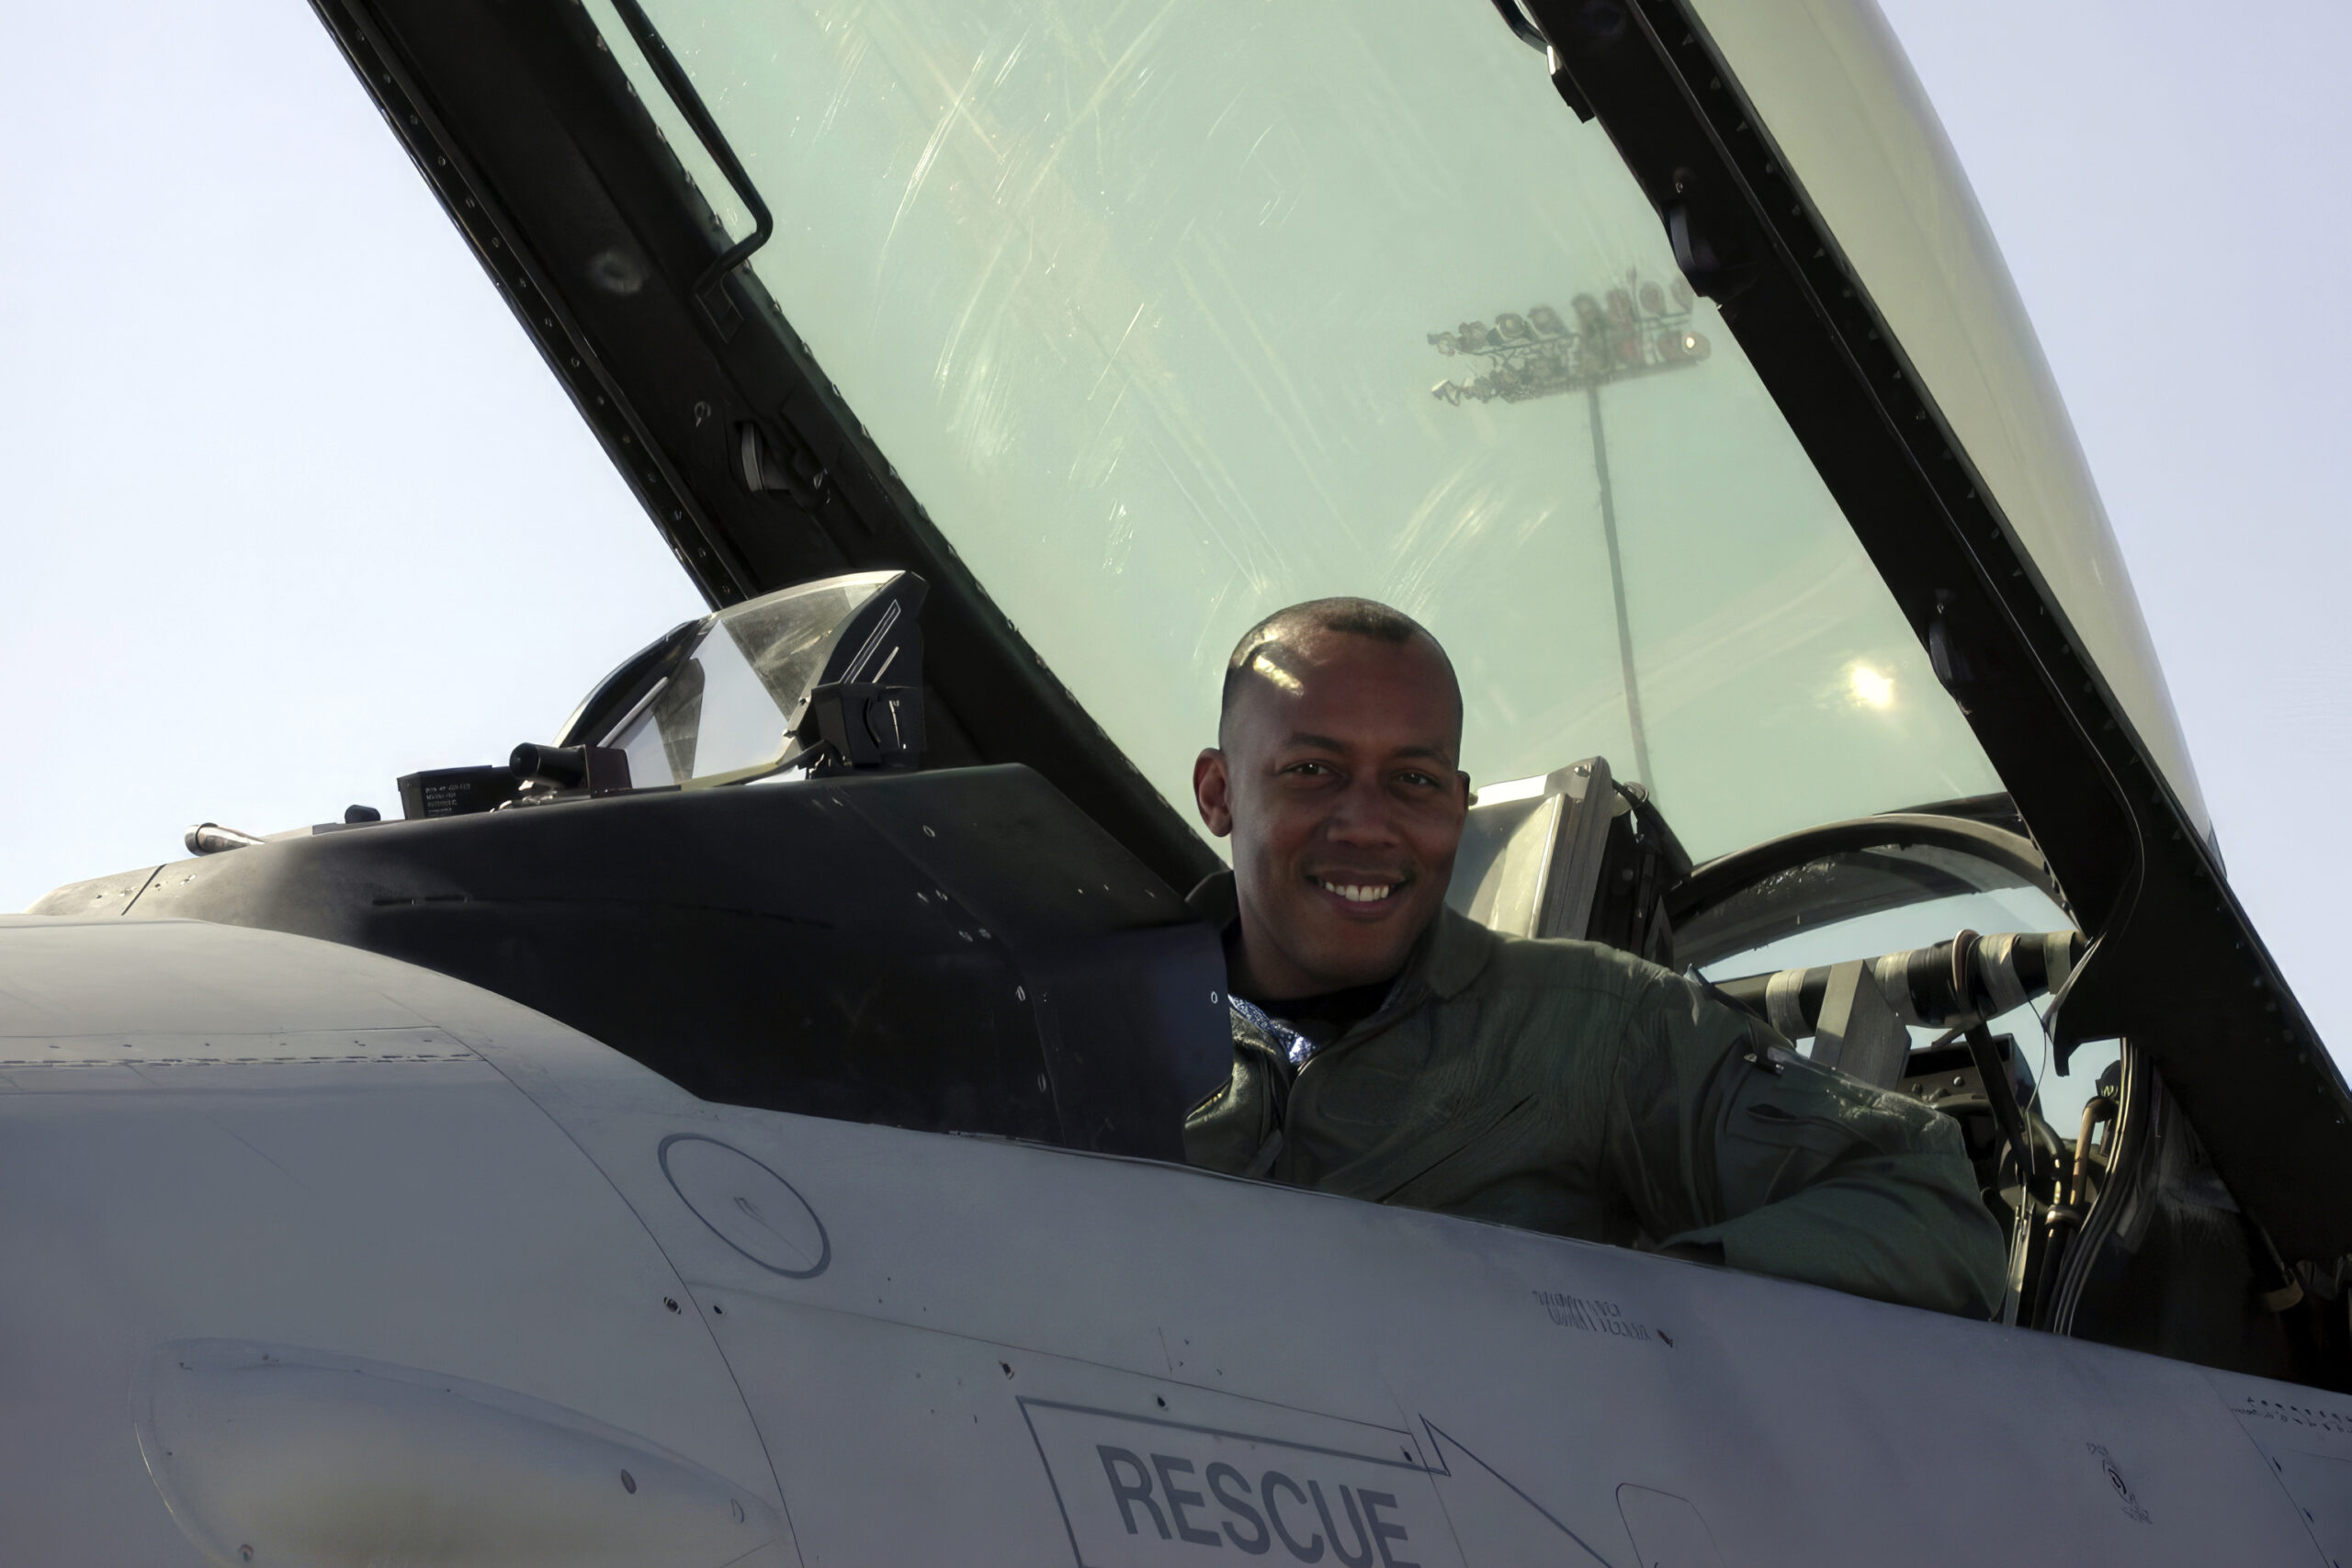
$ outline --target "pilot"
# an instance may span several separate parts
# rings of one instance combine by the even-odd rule
[[[1984,1318],[2003,1298],[2006,1237],[1980,1199],[1957,1125],[1931,1109],[1798,1058],[1765,1023],[1677,974],[1599,943],[1502,937],[1448,908],[1444,900],[1471,795],[1458,759],[1464,708],[1451,660],[1428,631],[1396,610],[1361,599],[1324,599],[1276,612],[1240,639],[1225,675],[1218,742],[1194,763],[1195,803],[1211,832],[1231,838],[1233,867],[1194,890],[1193,908],[1225,930],[1234,1058],[1229,1079],[1187,1115],[1187,1157],[1210,1169],[1710,1261],[1898,1303]]]

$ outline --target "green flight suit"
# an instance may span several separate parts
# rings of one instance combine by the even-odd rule
[[[1184,1131],[1188,1159],[1202,1168],[1600,1242],[1720,1255],[1731,1267],[1979,1318],[1996,1310],[2005,1288],[2007,1237],[1982,1201],[1955,1122],[1926,1106],[1804,1061],[1764,1023],[1674,973],[1598,943],[1505,938],[1447,908],[1420,941],[1386,1003],[1321,1046],[1298,1070],[1265,1034],[1235,1011],[1231,1078],[1189,1113]],[[1194,893],[1194,908],[1229,924],[1234,897],[1229,873]]]

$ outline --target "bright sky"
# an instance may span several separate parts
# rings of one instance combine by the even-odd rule
[[[57,884],[175,856],[186,823],[210,818],[261,831],[334,818],[352,801],[398,812],[391,779],[415,768],[501,759],[516,740],[544,738],[610,663],[701,605],[300,0],[1,6],[0,199],[10,238],[0,256],[0,468],[9,476],[8,570],[0,576],[0,659],[19,671],[17,739],[0,786],[0,908],[20,908]],[[2224,10],[2178,0],[1884,0],[1998,234],[2074,415],[2146,610],[2238,890],[2339,1060],[2352,1060],[2352,994],[2329,987],[2347,929],[2334,878],[2352,873],[2352,818],[2336,807],[2352,754],[2352,647],[2339,630],[2352,537],[2337,522],[2352,300],[2323,281],[2352,235],[2337,201],[2352,127],[2335,63],[2352,53],[2352,6],[2276,0]]]

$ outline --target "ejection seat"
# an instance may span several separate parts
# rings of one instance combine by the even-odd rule
[[[1616,782],[1606,758],[1593,757],[1541,776],[1487,786],[1470,812],[1447,897],[1452,907],[1498,931],[1523,937],[1567,937],[1603,942],[1669,967],[1677,966],[1670,897],[1690,874],[1692,864],[1641,784]],[[1970,937],[1965,978],[1954,987],[1951,943],[1826,965],[1725,980],[1720,987],[1726,998],[1758,1014],[1792,1043],[1805,1043],[1810,1058],[1883,1088],[1916,1089],[1908,1080],[1941,1070],[1943,1056],[1912,1049],[1911,1025],[1942,1027],[1966,1012],[1996,1016],[2061,986],[2079,953],[2082,939],[2073,931]]]
[[[1487,786],[1470,811],[1447,897],[1453,908],[1501,933],[1524,937],[1566,937],[1603,942],[1671,968],[1675,965],[1673,931],[1666,911],[1666,894],[1690,872],[1691,863],[1641,784],[1616,782],[1607,759],[1595,756],[1540,776]]]

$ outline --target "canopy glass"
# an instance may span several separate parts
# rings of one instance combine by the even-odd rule
[[[1223,659],[1251,622],[1289,602],[1343,592],[1382,599],[1423,620],[1451,649],[1466,689],[1465,764],[1476,778],[1519,778],[1597,752],[1648,785],[1690,850],[1702,857],[1809,824],[2001,787],[1830,496],[1713,308],[1681,285],[1659,223],[1598,124],[1580,124],[1487,0],[1201,0],[1181,6],[959,0],[645,0],[775,218],[776,233],[750,264],[926,510],[1006,615],[1130,758],[1188,816],[1191,759],[1213,736]],[[751,224],[604,0],[589,0],[606,39],[730,233]]]

